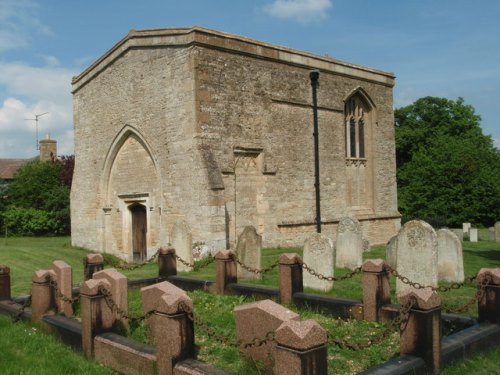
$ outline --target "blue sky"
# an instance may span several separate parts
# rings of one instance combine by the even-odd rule
[[[133,29],[172,27],[202,26],[322,55],[395,73],[397,77],[394,98],[395,107],[406,105],[423,96],[439,96],[453,99],[463,97],[466,103],[474,106],[481,117],[484,133],[492,135],[498,148],[500,144],[500,28],[498,24],[500,0],[377,0],[100,0],[0,0],[0,158],[22,158],[36,156],[35,122],[23,120],[45,112],[50,112],[39,119],[39,137],[49,134],[58,141],[59,154],[72,154],[73,148],[71,78],[81,72]]]

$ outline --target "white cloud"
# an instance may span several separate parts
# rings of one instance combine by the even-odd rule
[[[38,4],[30,0],[0,0],[0,52],[13,49],[25,48],[29,46],[31,38],[31,34],[38,33],[49,35],[53,34],[50,28],[40,22],[36,16],[36,12],[38,8]]]
[[[304,23],[326,19],[328,16],[327,11],[332,5],[331,0],[276,0],[264,8],[267,13],[278,18],[291,19]]]
[[[36,155],[36,132],[35,121],[28,121],[24,119],[33,119],[38,114],[49,112],[48,114],[40,117],[38,122],[39,140],[47,134],[58,141],[59,154],[69,154],[73,152],[72,115],[71,78],[75,73],[67,69],[55,66],[35,67],[20,63],[0,63],[0,85],[5,87],[6,98],[0,105],[0,158],[16,158],[31,157]]]

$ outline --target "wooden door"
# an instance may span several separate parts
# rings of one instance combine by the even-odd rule
[[[137,204],[130,207],[130,209],[132,216],[132,233],[133,255],[134,261],[142,261],[146,260],[146,256],[147,244],[146,240],[147,226],[147,220],[146,207],[140,204]]]

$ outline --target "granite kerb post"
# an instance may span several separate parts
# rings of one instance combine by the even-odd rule
[[[216,281],[215,292],[218,294],[223,294],[226,290],[227,285],[231,283],[237,283],[237,271],[236,262],[234,256],[234,251],[230,250],[221,250],[215,255],[216,269]]]
[[[375,259],[371,260],[367,260],[363,263],[362,268],[363,307],[363,319],[368,321],[379,322],[384,316],[381,311],[381,308],[385,305],[390,304],[390,294],[389,275],[385,267],[385,262],[381,259]]]
[[[189,358],[195,358],[194,333],[194,326],[192,316],[193,302],[183,290],[168,282],[164,281],[141,289],[143,307],[154,343],[156,348],[157,372],[160,375],[173,375],[176,363]]]
[[[42,317],[45,315],[53,315],[57,312],[57,308],[55,290],[51,284],[50,280],[55,279],[56,275],[53,270],[38,270],[33,273],[32,278],[31,300],[32,318],[31,316],[32,322],[40,322]]]
[[[158,254],[158,278],[167,278],[170,276],[177,276],[177,267],[176,250],[173,248],[160,247]]]
[[[94,253],[92,254],[88,254],[83,258],[84,274],[84,281],[92,279],[94,273],[104,270],[104,259],[102,255]]]
[[[482,268],[478,274],[476,280],[478,285],[478,289],[481,290],[484,288],[481,297],[478,302],[478,322],[489,322],[495,324],[500,324],[500,268],[490,269],[486,268]]]
[[[401,355],[411,355],[419,357],[423,359],[430,374],[438,374],[441,369],[441,327],[442,323],[441,318],[441,300],[437,292],[428,288],[423,289],[407,288],[399,297],[402,307],[412,301],[414,306],[410,309],[408,319],[401,332],[400,343],[400,351]]]
[[[279,259],[279,288],[280,302],[283,304],[291,304],[293,301],[293,295],[298,292],[303,292],[303,266],[302,268],[303,260],[299,255],[294,253],[283,253]]]
[[[11,287],[10,272],[10,268],[5,265],[0,265],[0,300],[10,300],[11,298]]]

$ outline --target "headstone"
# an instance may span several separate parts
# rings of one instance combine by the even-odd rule
[[[191,264],[193,263],[192,244],[192,235],[190,229],[185,221],[181,220],[177,220],[174,225],[172,229],[171,238],[171,243],[172,247],[176,249],[176,255],[187,263]],[[181,272],[192,271],[192,267],[186,265],[179,261],[177,261],[177,270]]]
[[[369,241],[366,239],[364,239],[362,240],[363,244],[363,252],[369,252],[371,250],[371,246]]]
[[[463,241],[464,237],[464,233],[462,229],[458,228],[459,229],[450,229],[458,238],[461,241]]]
[[[471,223],[464,223],[462,224],[463,228],[463,233],[465,234],[469,234],[469,231],[471,227]]]
[[[476,228],[470,228],[469,231],[469,236],[470,242],[478,242],[478,229]]]
[[[488,240],[493,241],[495,241],[495,227],[492,227],[488,228]]]
[[[331,239],[321,234],[313,234],[304,242],[303,260],[307,265],[312,270],[327,277],[334,277],[334,270],[335,250]],[[329,291],[333,286],[333,281],[322,280],[305,270],[303,274],[303,286],[322,291]]]
[[[234,310],[237,340],[243,343],[249,343],[256,339],[262,339],[270,332],[274,332],[283,323],[292,320],[299,321],[299,315],[269,299],[256,302],[250,303],[237,306]],[[255,360],[264,361],[267,368],[273,368],[276,342],[270,341],[260,346],[253,346],[243,349],[246,355]]]
[[[397,245],[397,270],[402,276],[407,277],[410,281],[419,283],[424,286],[431,286],[436,287],[438,282],[438,272],[437,265],[438,261],[437,248],[437,236],[432,226],[423,221],[417,220],[412,220],[405,224],[398,234]],[[396,284],[396,292],[398,296],[409,287],[398,278]]]
[[[240,261],[247,266],[254,269],[261,269],[261,259],[262,237],[258,234],[253,226],[246,226],[238,238],[236,253],[237,256]],[[262,274],[251,272],[238,265],[237,270],[237,275],[238,279],[260,279]]]
[[[496,222],[494,226],[495,236],[495,240],[497,243],[500,242],[500,222]]]
[[[350,217],[345,217],[340,219],[337,230],[336,249],[336,267],[354,269],[361,266],[362,262],[363,247],[363,243],[361,227],[359,222],[356,218]]]
[[[464,281],[464,270],[463,261],[462,244],[457,235],[453,232],[447,229],[441,229],[436,232],[438,244],[438,281],[456,282],[460,283]]]
[[[388,242],[386,246],[386,263],[393,268],[396,268],[397,264],[397,235],[394,235]]]

